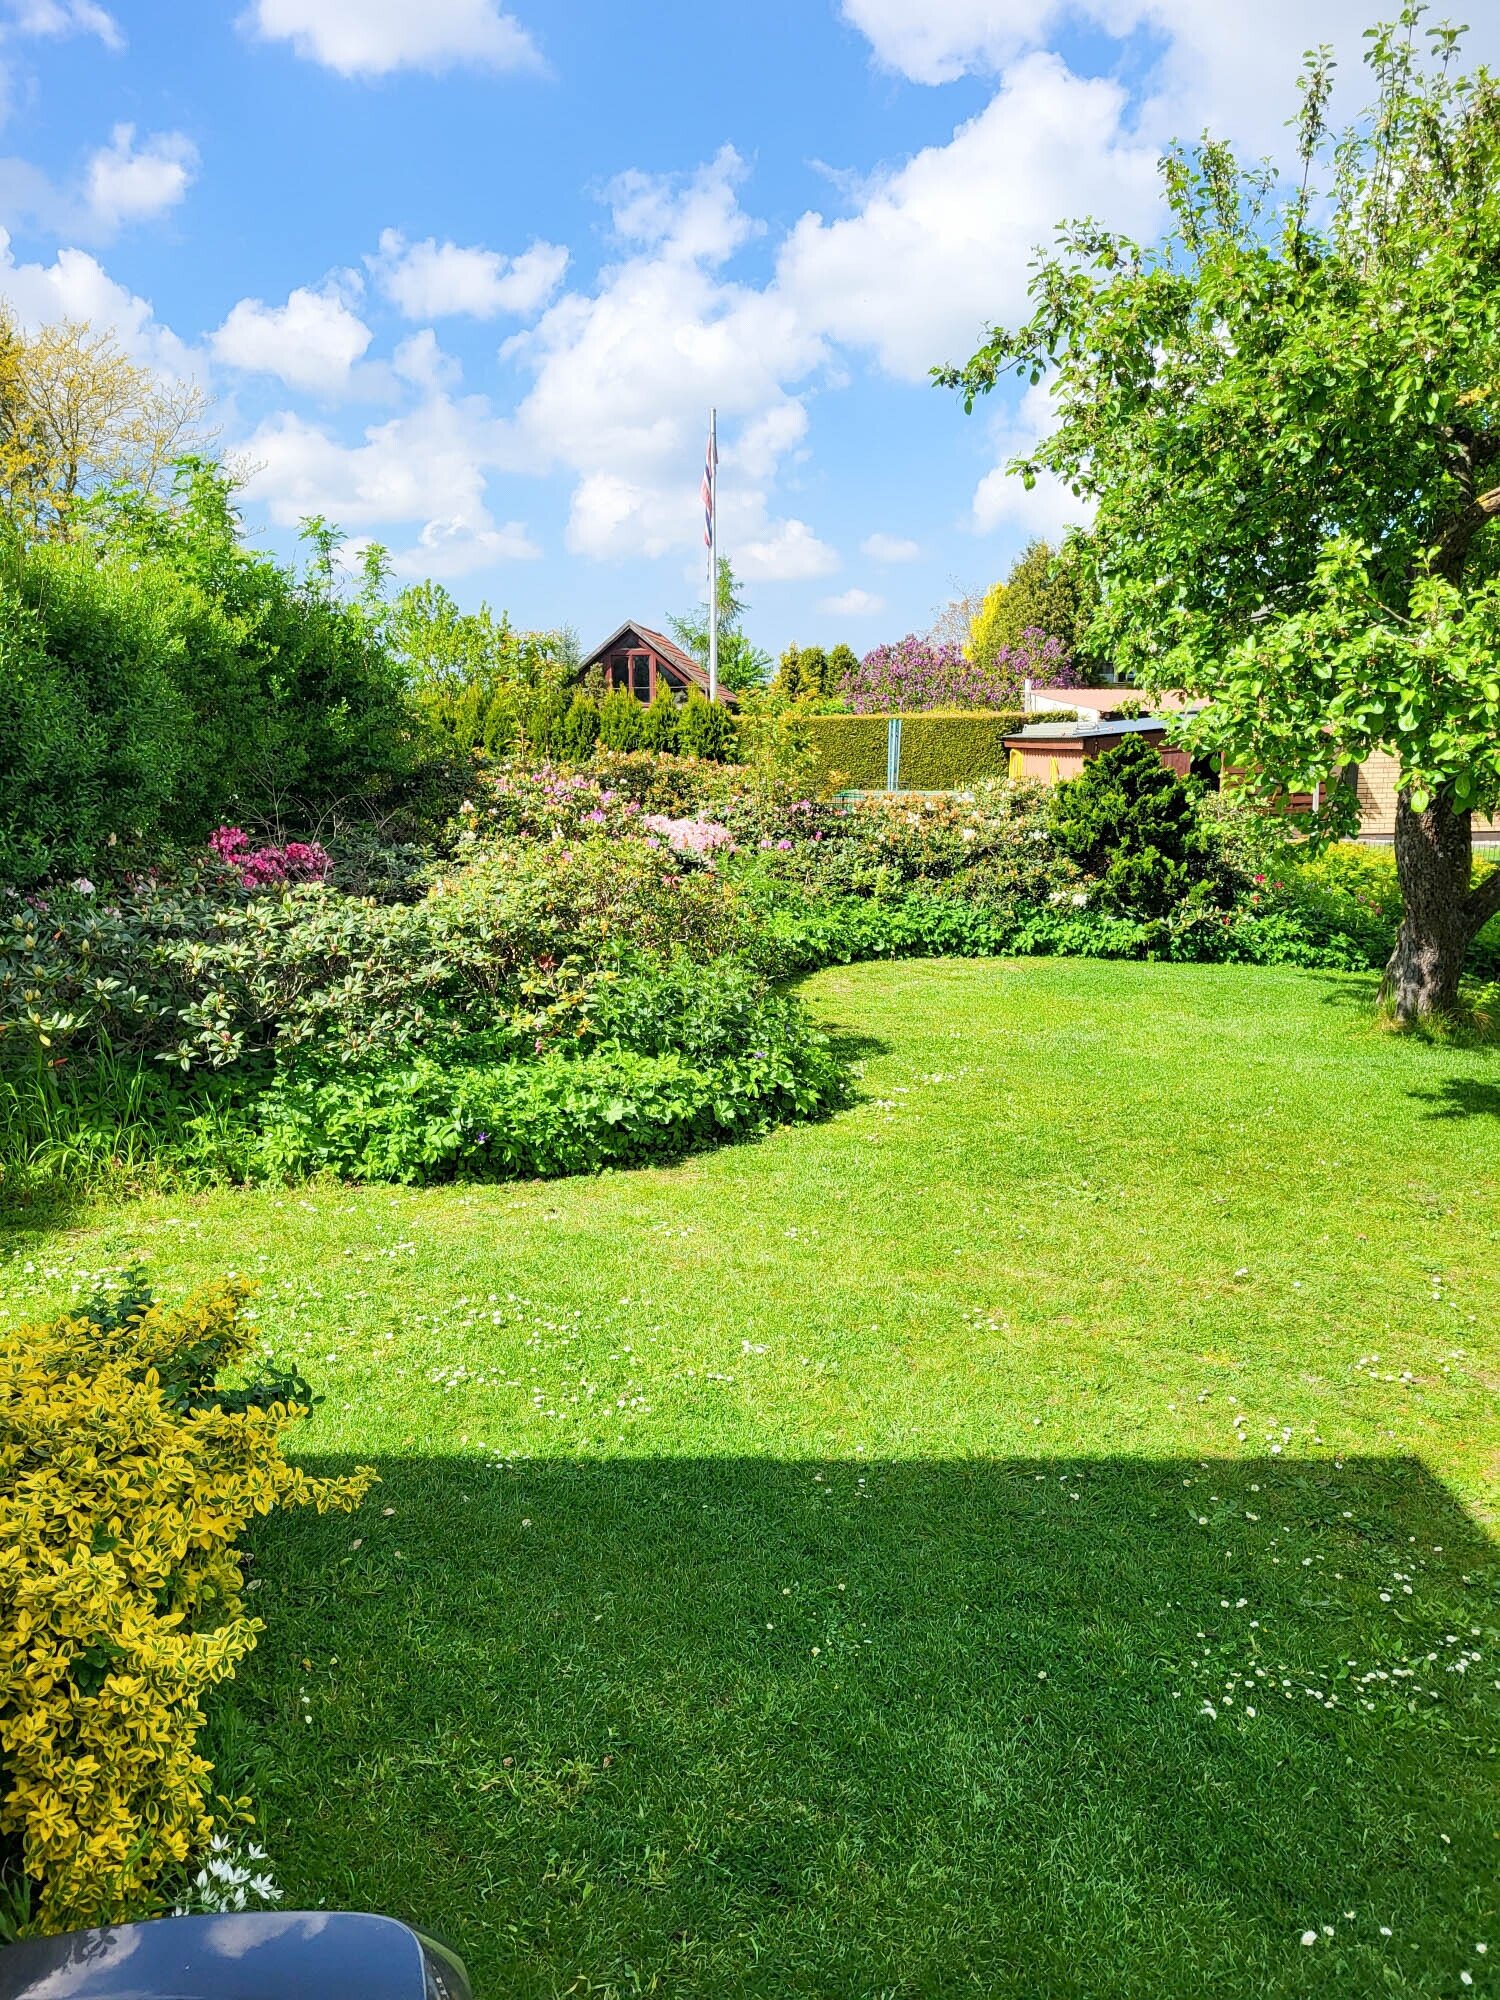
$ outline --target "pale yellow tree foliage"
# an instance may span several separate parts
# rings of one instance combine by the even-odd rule
[[[79,321],[62,321],[27,333],[8,317],[0,320],[0,504],[31,533],[66,534],[70,511],[78,500],[99,487],[120,484],[158,493],[166,485],[173,460],[212,441],[205,423],[207,399],[198,386],[159,375],[128,357],[113,333]]]
[[[1000,607],[1007,587],[1004,581],[993,584],[983,597],[974,614],[967,634],[966,653],[976,662],[988,662],[993,660],[1001,642],[999,631]]]

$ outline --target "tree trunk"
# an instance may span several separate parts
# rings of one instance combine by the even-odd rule
[[[1419,813],[1402,790],[1396,798],[1395,855],[1404,913],[1395,948],[1383,976],[1386,995],[1397,1020],[1408,1025],[1425,1017],[1453,1012],[1458,1003],[1459,981],[1467,948],[1474,934],[1490,913],[1491,896],[1470,897],[1472,858],[1471,813],[1457,811],[1439,794]]]

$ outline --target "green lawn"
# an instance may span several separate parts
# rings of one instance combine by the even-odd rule
[[[828,972],[804,990],[863,1054],[864,1099],[841,1117],[665,1169],[522,1187],[233,1193],[96,1210],[15,1237],[1,1283],[8,1318],[24,1317],[138,1249],[166,1292],[230,1268],[263,1274],[265,1331],[327,1394],[301,1448],[328,1468],[374,1459],[385,1481],[360,1517],[277,1522],[256,1544],[264,1639],[214,1720],[224,1779],[251,1787],[289,1901],[371,1907],[426,1921],[467,1953],[483,2000],[549,1995],[1096,1996],[1447,1995],[1500,1992],[1500,1567],[1490,1535],[1499,1496],[1500,1054],[1424,1047],[1373,1030],[1368,982],[1228,968],[930,962]]]

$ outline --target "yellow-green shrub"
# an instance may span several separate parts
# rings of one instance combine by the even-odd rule
[[[208,1787],[212,1768],[196,1749],[204,1693],[253,1648],[261,1625],[244,1614],[236,1539],[252,1518],[289,1505],[347,1509],[359,1504],[375,1475],[368,1467],[341,1481],[312,1478],[282,1458],[279,1439],[307,1410],[293,1402],[214,1397],[215,1374],[246,1354],[254,1333],[242,1310],[251,1287],[230,1280],[171,1311],[140,1297],[122,1309],[16,1330],[0,1340],[0,1833],[19,1844],[21,1866],[35,1885],[30,1928],[45,1933],[139,1916],[155,1907],[157,1878],[208,1841],[216,1824]]]

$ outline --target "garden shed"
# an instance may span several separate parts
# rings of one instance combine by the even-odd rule
[[[630,691],[642,704],[649,704],[663,686],[678,702],[684,700],[693,688],[708,696],[708,670],[670,638],[633,620],[620,626],[585,659],[581,671],[586,674],[595,664],[603,667],[609,688]],[[729,703],[733,698],[721,687],[719,699]]]
[[[1184,777],[1191,771],[1191,753],[1167,744],[1168,723],[1161,717],[1029,724],[1003,740],[1008,754],[1008,776],[1051,785],[1077,777],[1087,762],[1129,735],[1139,735],[1156,750],[1164,766]]]

